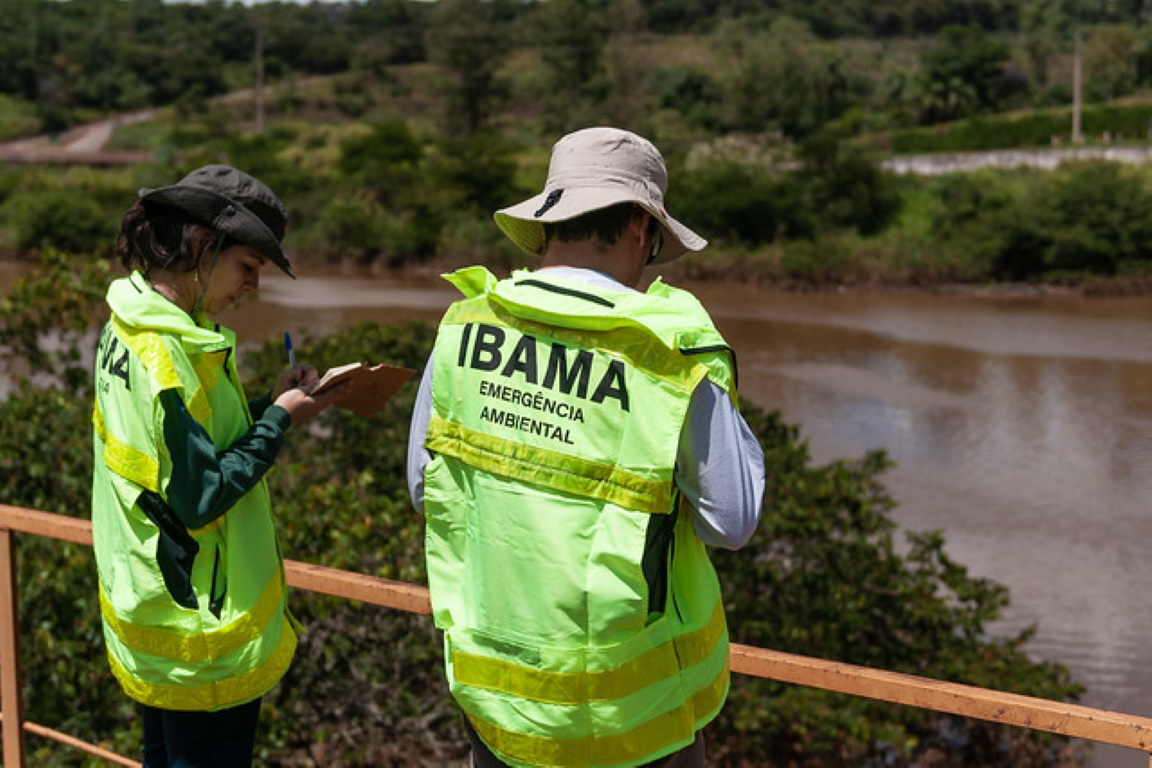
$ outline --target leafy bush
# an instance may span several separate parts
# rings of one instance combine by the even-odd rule
[[[117,220],[111,216],[94,200],[75,191],[59,190],[14,193],[0,208],[0,215],[14,232],[16,245],[23,250],[54,248],[75,253],[89,252],[108,247],[116,232]]]
[[[809,137],[798,149],[798,162],[790,165],[746,162],[734,159],[721,159],[677,172],[676,208],[688,211],[693,225],[712,236],[755,246],[786,240],[809,239],[818,234],[844,229],[870,235],[884,228],[898,210],[899,200],[892,180],[864,150],[843,142],[832,131],[821,131]]]
[[[33,105],[0,92],[0,141],[33,134],[39,129],[40,125],[35,113]]]
[[[677,206],[691,212],[692,226],[715,237],[726,238],[750,245],[773,242],[779,239],[810,237],[816,226],[812,212],[805,204],[804,188],[793,173],[773,173],[764,169],[733,162],[719,162],[700,169],[684,172],[677,180]]]
[[[718,108],[720,101],[717,85],[714,78],[707,72],[685,67],[667,67],[656,71],[654,88],[661,107],[683,114],[691,125],[707,129],[717,129],[719,121]]]
[[[1152,193],[1145,175],[1114,163],[1087,163],[1068,166],[1053,174],[1042,177],[1013,205],[992,213],[986,224],[996,233],[993,266],[999,276],[1020,280],[1060,274],[1114,275],[1138,269],[1152,262]]]
[[[754,540],[740,553],[715,553],[734,640],[1062,700],[1075,700],[1080,690],[1061,665],[1031,660],[1024,649],[1031,633],[999,641],[987,637],[986,628],[1008,601],[1004,587],[973,577],[947,555],[940,533],[912,534],[907,555],[897,554],[889,512],[894,504],[880,480],[890,461],[881,453],[815,467],[797,428],[748,405],[746,418],[766,450],[769,505]],[[292,609],[308,627],[290,674],[266,699],[258,750],[264,765],[404,766],[462,760],[467,744],[443,682],[440,642],[426,618],[309,595],[292,594]],[[410,510],[404,478],[408,423],[415,391],[413,381],[377,416],[366,420],[335,409],[289,437],[277,466],[269,475],[284,553],[292,558],[410,582],[424,583],[422,521]],[[749,765],[909,765],[930,754],[941,765],[1051,765],[1050,748],[1067,740],[738,676],[722,716],[709,734],[712,763],[727,768]],[[132,753],[139,738],[135,709],[120,693],[103,660],[90,552],[31,537],[21,542],[22,640],[26,656],[25,693],[29,718]],[[90,462],[89,390],[25,385],[0,405],[0,476],[4,502],[86,517]],[[323,367],[353,359],[386,361],[421,369],[435,333],[430,326],[362,324],[321,339],[300,339],[299,357]],[[241,358],[250,394],[268,385],[283,363],[280,340],[272,340]],[[57,319],[34,308],[44,290],[22,288],[0,314],[4,326],[34,317],[46,332]],[[37,765],[52,768],[82,764],[66,749],[47,747],[36,750]],[[90,318],[96,305],[93,274],[69,310]]]

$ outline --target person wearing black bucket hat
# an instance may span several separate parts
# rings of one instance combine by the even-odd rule
[[[727,695],[729,646],[719,584],[704,545],[739,549],[758,524],[764,485],[764,453],[736,408],[736,358],[698,300],[656,279],[644,292],[637,290],[645,268],[706,247],[706,241],[667,212],[668,178],[661,153],[646,138],[613,127],[594,127],[571,133],[554,144],[545,187],[537,196],[496,212],[495,223],[519,248],[542,259],[541,267],[500,280],[480,266],[446,276],[465,296],[446,311],[414,405],[408,452],[408,482],[413,505],[426,516],[426,560],[434,622],[443,631],[449,688],[463,711],[474,766],[631,766],[704,768],[703,727],[717,715]]]
[[[344,390],[336,389],[314,397],[308,393],[319,377],[314,367],[298,364],[281,373],[271,393],[248,401],[237,373],[235,335],[210,318],[258,286],[261,268],[269,261],[293,277],[281,244],[288,221],[283,203],[264,183],[228,165],[211,165],[196,169],[172,186],[144,189],[123,218],[115,249],[130,275],[112,282],[106,294],[111,316],[100,337],[95,366],[94,449],[92,520],[104,638],[112,671],[127,694],[142,705],[144,768],[248,768],[252,761],[261,697],[285,674],[294,653],[297,637],[286,608],[286,590],[265,475],[275,461],[290,426],[308,421],[333,404]]]
[[[295,278],[281,244],[286,228],[286,210],[280,199],[266,186],[248,174],[226,165],[209,165],[194,170],[174,185],[139,191],[140,199],[173,206],[187,213],[199,222],[259,251],[289,276]]]

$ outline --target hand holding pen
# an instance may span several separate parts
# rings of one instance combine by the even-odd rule
[[[310,394],[312,387],[319,381],[319,375],[314,366],[306,364],[296,364],[294,350],[290,335],[285,333],[284,342],[289,367],[280,374],[272,396],[274,404],[285,409],[291,417],[293,424],[300,424],[313,418],[327,408],[334,404],[346,385],[338,385],[314,397]]]
[[[319,377],[318,373],[314,366],[305,364],[297,365],[293,345],[290,335],[287,331],[284,335],[284,343],[288,364],[288,368],[279,375],[273,393],[274,400],[287,389],[298,388],[308,390],[318,381]]]

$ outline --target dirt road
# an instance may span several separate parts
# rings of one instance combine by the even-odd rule
[[[71,129],[59,135],[43,135],[0,144],[0,162],[14,164],[73,164],[109,166],[134,164],[151,160],[152,152],[128,150],[106,150],[116,126],[146,121],[154,117],[158,110],[145,110],[126,114]]]

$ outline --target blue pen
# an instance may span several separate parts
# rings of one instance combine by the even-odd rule
[[[287,354],[289,367],[294,369],[295,365],[294,348],[289,333],[285,331],[284,338],[284,343]]]

